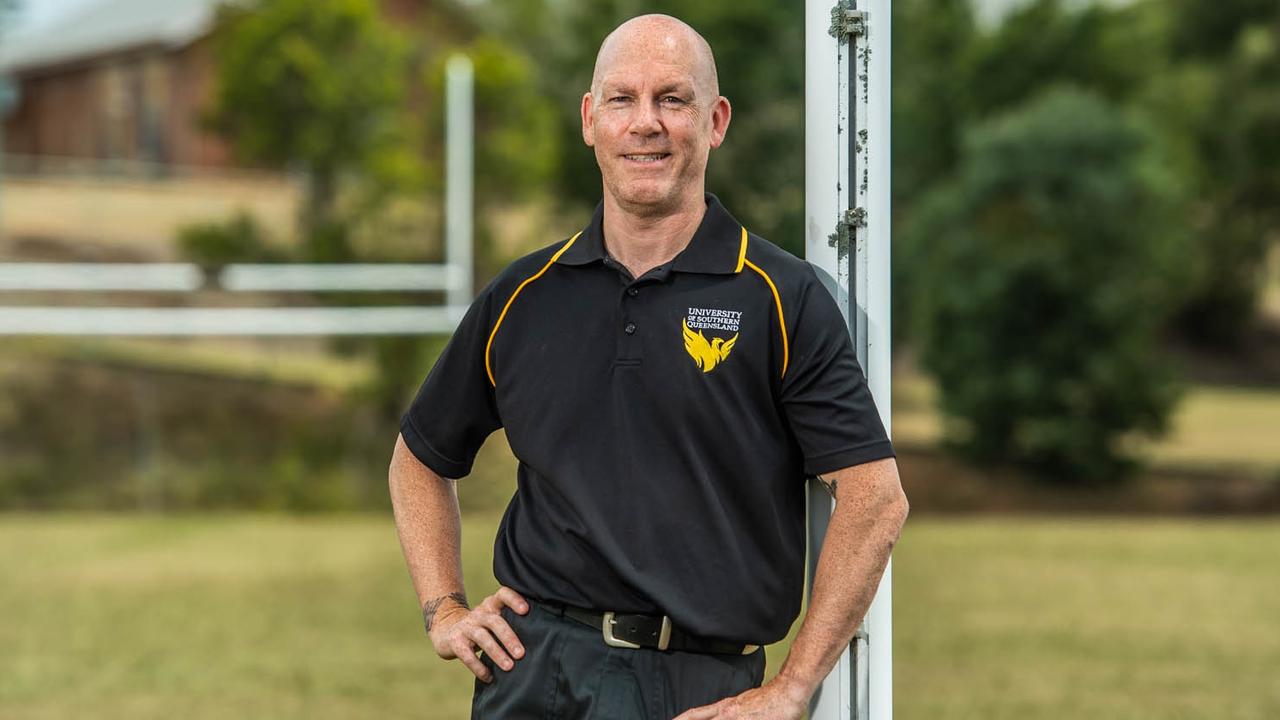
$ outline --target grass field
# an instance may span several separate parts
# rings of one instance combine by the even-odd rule
[[[463,718],[467,713],[472,681],[464,668],[435,660],[421,628],[390,518],[369,516],[302,518],[233,515],[174,518],[61,514],[0,516],[0,717],[15,720],[42,718]],[[1212,718],[1267,719],[1280,717],[1280,572],[1280,521],[942,520],[912,518],[895,555],[895,690],[898,718]],[[493,588],[487,565],[496,516],[486,515],[465,521],[466,574],[473,599]],[[771,672],[786,652],[777,646],[770,653]]]
[[[1172,414],[1169,435],[1155,442],[1139,441],[1134,448],[1158,466],[1192,469],[1249,468],[1272,474],[1280,467],[1280,444],[1275,441],[1275,429],[1280,427],[1280,388],[1258,387],[1240,387],[1194,384],[1189,386]],[[893,434],[895,442],[923,446],[935,446],[942,437],[942,418],[936,408],[937,387],[930,378],[908,363],[896,366],[892,382],[893,402]]]

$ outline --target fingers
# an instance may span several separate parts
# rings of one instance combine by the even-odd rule
[[[525,650],[516,635],[501,613],[504,606],[509,607],[517,613],[523,615],[529,611],[529,603],[512,589],[504,586],[492,595],[486,597],[476,609],[473,616],[478,623],[486,628],[500,640],[505,650],[517,659],[523,657]]]
[[[459,660],[481,681],[487,683],[492,682],[492,675],[479,657],[474,648],[469,645],[465,648],[459,649],[456,654]]]
[[[503,648],[518,660],[525,656],[525,647],[516,636],[515,630],[499,615],[486,625],[490,633],[494,634],[502,644]],[[485,652],[489,652],[489,648],[485,648]]]
[[[469,629],[468,638],[489,656],[494,663],[505,671],[510,671],[515,664],[506,651],[498,642],[487,627],[474,627]]]
[[[493,665],[505,671],[513,669],[515,660],[524,657],[525,649],[513,630],[501,614],[503,607],[510,607],[519,614],[528,613],[529,603],[511,588],[501,587],[498,591],[486,598],[451,629],[455,631],[449,643],[449,654],[459,659],[483,682],[491,682],[494,676],[489,667],[479,657],[477,650],[488,655]]]
[[[501,604],[510,607],[519,614],[523,615],[528,612],[529,608],[528,602],[514,590],[503,585],[492,597],[497,599]]]

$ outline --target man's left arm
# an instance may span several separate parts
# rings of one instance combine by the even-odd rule
[[[732,719],[789,720],[801,718],[813,694],[848,645],[869,608],[908,513],[908,503],[901,487],[895,459],[887,458],[823,474],[820,479],[836,500],[818,562],[808,607],[797,636],[778,675],[764,685],[719,702],[684,712],[676,720]]]

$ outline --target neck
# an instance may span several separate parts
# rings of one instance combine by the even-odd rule
[[[701,222],[706,210],[705,200],[702,191],[686,199],[673,211],[650,215],[628,210],[605,190],[603,228],[606,250],[636,278],[656,267],[670,261],[688,245]]]

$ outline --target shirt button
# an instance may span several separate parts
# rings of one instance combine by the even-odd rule
[[[632,322],[628,322],[624,327],[624,332],[629,335],[634,334],[636,330],[636,325]]]
[[[627,290],[627,294],[632,297],[638,296],[639,291],[636,287],[629,287]]]

